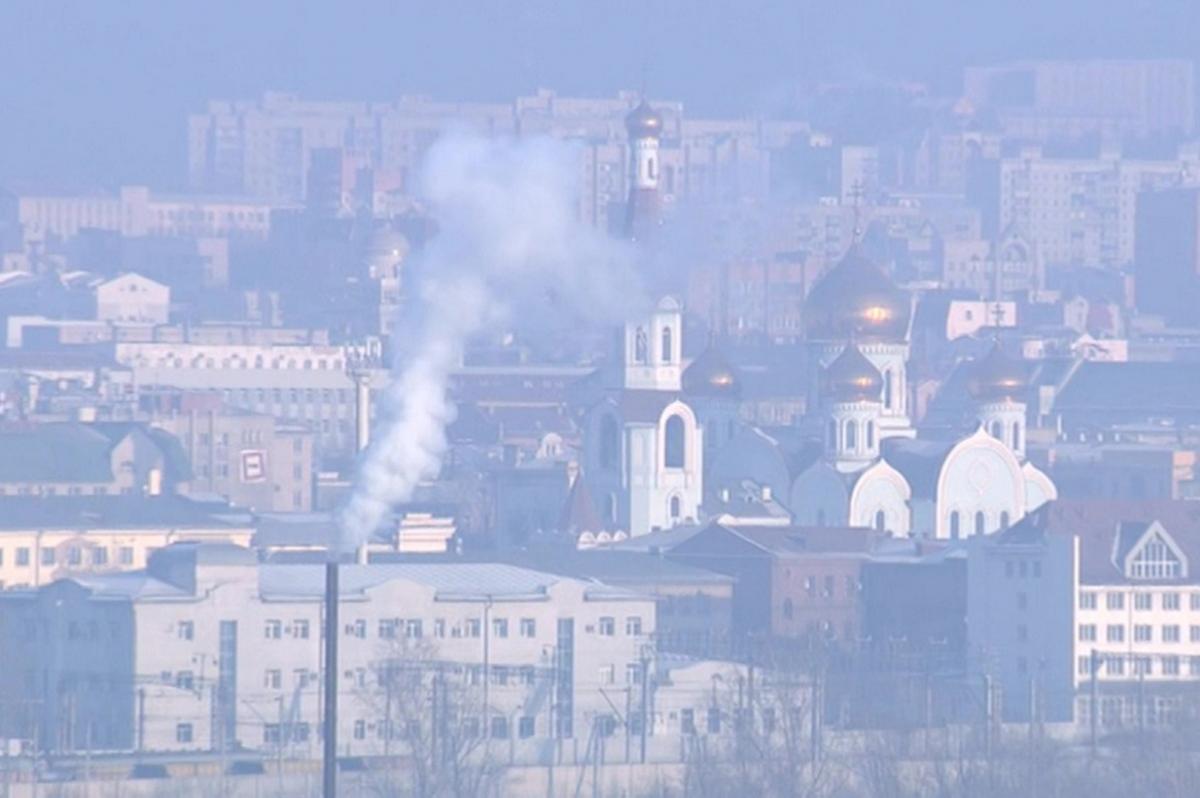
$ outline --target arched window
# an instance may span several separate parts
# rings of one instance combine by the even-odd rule
[[[845,435],[845,448],[848,450],[853,450],[857,448],[857,436],[858,427],[856,421],[851,420],[846,422]]]
[[[673,519],[678,519],[681,514],[681,502],[679,496],[671,496],[669,503],[669,516]]]
[[[1010,525],[1010,517],[1009,512],[1005,511],[1001,513],[1001,529],[1007,529]]]
[[[661,362],[666,363],[671,363],[673,358],[673,347],[671,327],[663,327],[661,335]]]
[[[647,175],[649,179],[653,180],[657,178],[656,162],[654,158],[649,158],[647,162]]]
[[[961,534],[961,525],[960,514],[957,510],[950,513],[950,537],[953,539],[958,539]]]
[[[1003,441],[1003,428],[1000,421],[993,421],[991,425],[991,435],[998,440]]]
[[[876,530],[882,532],[886,530],[886,518],[883,510],[878,510],[875,515],[874,525]]]
[[[866,424],[866,445],[868,449],[874,449],[875,445],[875,425],[873,421],[868,421]]]
[[[619,453],[619,432],[616,420],[610,415],[604,415],[601,421],[600,430],[600,442],[599,453],[600,467],[610,469],[616,466]]]
[[[1018,422],[1012,426],[1012,448],[1018,452],[1022,446],[1022,429],[1021,424]]]
[[[686,456],[685,429],[683,419],[677,415],[672,415],[667,420],[664,432],[665,441],[664,458],[664,465],[668,468],[684,468]]]
[[[647,359],[648,347],[647,335],[644,328],[638,327],[635,332],[634,351],[634,363],[645,363]]]
[[[975,534],[980,535],[984,534],[985,528],[985,517],[984,512],[980,511],[975,514]]]
[[[884,379],[883,400],[885,409],[891,409],[893,405],[893,377],[891,369],[884,371],[883,377]]]
[[[788,620],[792,619],[794,614],[792,598],[785,598],[783,602],[783,617]]]

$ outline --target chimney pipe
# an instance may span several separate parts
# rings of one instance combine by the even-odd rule
[[[339,567],[336,550],[331,550],[325,566],[324,632],[324,699],[323,798],[336,798],[337,754],[338,641],[339,637]]]
[[[158,496],[162,494],[163,473],[161,469],[157,468],[153,468],[148,472],[147,483],[147,494],[150,496]]]

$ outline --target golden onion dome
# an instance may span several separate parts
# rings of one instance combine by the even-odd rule
[[[651,137],[657,138],[661,135],[664,123],[662,115],[643,100],[640,104],[627,114],[625,118],[625,124],[630,138],[635,139]]]
[[[880,401],[884,382],[880,372],[854,343],[849,343],[824,371],[824,387],[827,394],[836,401]]]
[[[808,295],[804,307],[806,334],[809,340],[842,340],[856,337],[879,340],[902,340],[907,332],[911,305],[906,293],[898,288],[884,272],[862,253],[856,243],[837,265],[818,280]]]
[[[741,381],[735,368],[729,363],[715,346],[709,345],[684,371],[682,377],[682,390],[685,395],[691,397],[729,398],[734,399],[741,396]]]
[[[1023,363],[1006,355],[997,343],[992,348],[987,355],[973,363],[969,373],[967,386],[970,393],[976,400],[984,401],[1016,398],[1022,394],[1028,385],[1026,370]]]

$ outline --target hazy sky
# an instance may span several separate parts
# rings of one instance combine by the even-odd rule
[[[315,97],[382,98],[419,91],[446,98],[503,99],[547,85],[569,93],[606,94],[647,81],[651,94],[681,98],[695,110],[723,113],[777,106],[800,81],[830,77],[903,75],[932,80],[951,90],[962,64],[1029,56],[1197,56],[1200,9],[1195,2],[1115,2],[1072,0],[1031,4],[974,0],[841,0],[817,2],[668,0],[568,2],[497,0],[419,2],[263,0],[176,2],[172,0],[0,0],[0,180],[25,178],[77,183],[146,181],[164,186],[178,183],[184,171],[184,118],[210,97],[252,97],[267,89],[293,90]]]

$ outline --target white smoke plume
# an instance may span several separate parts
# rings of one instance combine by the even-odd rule
[[[397,504],[410,500],[418,484],[437,475],[447,446],[445,431],[455,412],[447,397],[448,374],[459,364],[464,346],[473,335],[528,315],[547,312],[547,296],[554,312],[575,314],[582,323],[614,322],[632,310],[641,294],[632,265],[631,249],[578,219],[578,159],[569,145],[549,139],[513,141],[451,135],[432,147],[423,176],[423,193],[439,231],[405,276],[409,299],[396,336],[398,343],[392,383],[385,395],[384,424],[363,456],[353,491],[340,516],[344,546],[353,546],[367,540]]]

